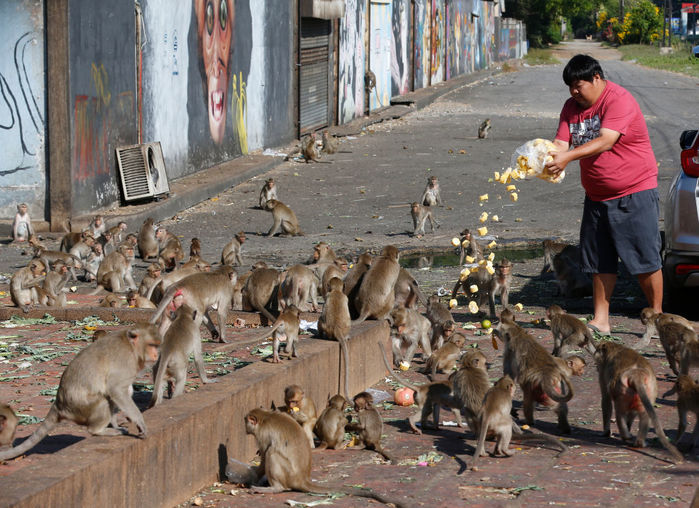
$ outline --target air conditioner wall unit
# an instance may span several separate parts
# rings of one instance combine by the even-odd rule
[[[169,193],[169,185],[160,141],[143,144],[117,147],[116,152],[123,192],[125,201],[138,200],[151,197],[157,197]]]

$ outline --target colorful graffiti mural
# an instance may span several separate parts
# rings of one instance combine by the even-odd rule
[[[422,88],[429,86],[430,69],[431,7],[431,0],[415,0],[414,5],[415,12],[414,19],[414,85],[415,89]]]
[[[369,109],[373,110],[390,105],[391,91],[391,44],[392,30],[391,26],[392,6],[389,0],[370,0],[370,67],[376,78],[376,84],[369,96]]]
[[[432,85],[444,81],[445,43],[446,45],[445,32],[445,0],[432,0],[431,11],[430,62],[430,84]]]
[[[364,14],[366,6],[365,0],[346,0],[345,14],[340,23],[340,31],[339,35],[340,43],[338,68],[338,123],[343,124],[364,114],[364,64],[365,60],[364,37],[366,26]]]
[[[409,0],[393,0],[391,25],[392,30],[391,43],[391,60],[390,64],[391,78],[391,95],[396,96],[405,94],[410,91],[410,13],[411,4]]]

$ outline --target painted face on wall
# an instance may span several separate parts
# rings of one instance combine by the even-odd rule
[[[194,0],[198,27],[198,37],[205,76],[205,90],[210,132],[214,142],[220,144],[224,136],[226,121],[226,110],[229,73],[229,61],[234,17],[233,0]]]

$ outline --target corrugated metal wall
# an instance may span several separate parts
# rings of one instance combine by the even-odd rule
[[[330,21],[304,17],[301,21],[300,56],[299,102],[300,130],[302,134],[327,126],[328,122],[329,101],[328,97],[330,41],[331,26]]]

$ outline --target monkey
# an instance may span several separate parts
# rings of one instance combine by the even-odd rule
[[[100,307],[108,307],[115,308],[122,307],[122,301],[120,297],[112,293],[110,293],[100,300]]]
[[[154,226],[155,221],[152,217],[148,217],[144,222],[138,234],[138,249],[139,255],[144,261],[150,259],[158,257],[159,249],[158,242],[156,238]]]
[[[317,419],[317,413],[315,405],[313,401],[310,397],[306,397],[304,391],[300,385],[290,385],[285,388],[284,396],[286,412],[301,426],[307,438],[312,449],[315,447],[314,443],[313,432]]]
[[[496,435],[496,442],[493,455],[513,456],[514,450],[509,449],[512,433],[513,422],[511,414],[513,397],[516,389],[515,383],[510,376],[506,374],[486,393],[479,416],[479,428],[478,441],[471,468],[475,469],[478,459],[482,456],[486,456],[485,449],[485,440],[489,430]]]
[[[195,257],[200,257],[201,255],[201,244],[199,238],[195,237],[191,239],[190,248],[190,258]],[[222,264],[229,264],[231,263],[227,263],[222,261]]]
[[[322,134],[322,152],[329,154],[335,154],[338,150],[338,145],[337,139],[333,136],[331,136],[327,130],[324,130]]]
[[[400,267],[398,263],[399,255],[398,249],[391,244],[383,248],[380,255],[374,260],[364,277],[355,300],[355,306],[359,311],[359,317],[351,324],[356,325],[369,318],[380,319],[386,318],[392,310],[395,298],[394,287],[399,275]]]
[[[394,365],[398,366],[402,363],[411,364],[418,345],[422,346],[423,352],[423,357],[428,357],[432,352],[430,343],[431,329],[430,321],[425,317],[415,310],[402,307],[396,307],[391,311],[392,331],[391,337],[393,358]]]
[[[699,446],[699,384],[690,377],[686,375],[680,375],[676,382],[676,390],[678,394],[677,405],[677,409],[679,419],[676,442],[678,448],[685,451],[691,451]],[[684,434],[687,427],[687,412],[692,412],[695,416],[695,422],[692,434],[692,440],[687,446],[681,446],[680,442]],[[1,404],[0,406],[0,415],[1,413]],[[2,441],[0,439],[0,446]]]
[[[568,245],[562,251],[554,256],[552,262],[554,273],[559,285],[559,294],[566,298],[570,297],[579,298],[592,295],[592,285],[589,276],[582,272],[580,264],[580,250],[578,246]]]
[[[47,268],[44,262],[34,258],[27,267],[20,268],[12,277],[10,283],[10,293],[12,302],[26,313],[28,312],[31,306],[38,303],[38,294],[36,290],[38,285],[44,282]]]
[[[262,313],[267,319],[269,323],[273,323],[275,319],[268,307],[277,313],[278,301],[278,294],[279,286],[284,279],[285,274],[272,268],[262,267],[252,271],[245,284],[242,291],[242,302],[243,310],[253,310]]]
[[[293,210],[283,203],[274,199],[266,201],[264,209],[272,213],[273,219],[273,224],[266,236],[274,236],[281,231],[280,236],[304,236],[305,233],[299,228],[298,220]]]
[[[642,309],[640,317],[641,323],[646,326],[646,330],[640,340],[631,347],[634,349],[639,350],[647,346],[653,336],[658,336],[657,324],[660,323],[674,322],[679,323],[685,326],[689,329],[693,330],[693,326],[692,323],[683,317],[675,314],[665,313],[658,313],[651,307],[647,307]]]
[[[232,308],[235,310],[243,310],[243,289],[248,279],[254,270],[261,268],[268,268],[267,263],[259,261],[252,266],[251,270],[238,276],[236,284],[234,287],[234,292],[232,302]]]
[[[501,312],[500,317],[500,321],[509,323],[514,324],[516,323],[514,314],[509,307],[505,307]]]
[[[553,355],[562,357],[571,349],[583,347],[592,355],[594,354],[595,344],[591,331],[584,323],[577,318],[566,313],[560,306],[553,304],[547,309],[546,314],[549,320],[554,340]]]
[[[491,120],[488,118],[483,121],[479,126],[478,131],[478,138],[481,139],[486,139],[490,131],[491,127]]]
[[[358,437],[359,441],[364,443],[366,449],[375,451],[381,455],[392,464],[396,461],[382,448],[380,442],[383,431],[383,422],[380,413],[373,405],[373,396],[369,393],[364,391],[357,394],[353,397],[354,409],[357,414],[357,422],[346,425],[345,429],[354,432],[358,432]]]
[[[485,395],[491,386],[488,375],[487,366],[487,360],[484,354],[477,350],[470,350],[463,354],[460,360],[460,368],[449,376],[449,382],[452,387],[452,396],[467,422],[470,430],[477,436],[479,435],[479,416]]]
[[[151,263],[147,268],[147,273],[142,280],[138,291],[140,295],[146,297],[154,283],[161,277],[162,269],[159,264],[155,263]]]
[[[97,238],[101,235],[106,231],[106,225],[104,221],[103,216],[98,214],[94,216],[87,228],[90,232],[94,238]]]
[[[394,297],[395,301],[394,305],[398,305],[410,308],[416,308],[418,299],[423,305],[427,306],[427,300],[420,289],[416,280],[406,269],[402,268],[401,267],[398,278],[394,286]]]
[[[237,279],[237,274],[234,268],[227,265],[223,265],[216,270],[211,272],[194,273],[175,283],[168,288],[158,306],[155,313],[150,320],[151,324],[155,323],[162,315],[163,317],[160,328],[162,335],[170,325],[170,319],[164,312],[169,305],[171,311],[179,306],[177,302],[188,305],[204,317],[213,339],[217,338],[221,342],[227,342],[225,335],[226,318],[233,294],[233,290]],[[218,315],[219,331],[215,326],[209,312],[210,307],[215,309]]]
[[[344,294],[348,296],[348,302],[351,316],[355,320],[359,315],[359,310],[355,307],[355,303],[357,296],[365,275],[368,271],[373,261],[372,255],[368,252],[363,252],[358,258],[356,263],[350,267],[344,279],[344,286],[343,290]],[[395,298],[395,290],[394,292],[394,300]]]
[[[470,273],[465,279],[460,278],[457,282],[452,292],[452,298],[456,298],[458,291],[462,286],[466,292],[472,285],[476,285],[478,289],[477,296],[477,302],[480,309],[487,298],[489,306],[489,314],[491,319],[496,318],[495,303],[495,296],[499,294],[503,308],[507,308],[509,301],[509,292],[512,274],[511,275],[512,263],[508,260],[503,258],[500,263],[494,265],[494,272],[492,275],[482,266],[475,272]]]
[[[46,250],[42,245],[35,247],[33,255],[34,259],[41,259],[46,266],[47,271],[50,269],[50,265],[59,261],[63,262],[67,266],[71,273],[71,278],[77,281],[77,276],[75,273],[75,269],[81,269],[82,265],[79,259],[72,255],[57,251]]]
[[[430,344],[433,349],[439,349],[454,331],[455,327],[454,319],[447,306],[441,303],[437,294],[433,294],[428,298],[426,308],[426,315],[431,324],[431,335]]]
[[[316,138],[315,133],[312,133],[307,136],[306,140],[302,142],[301,150],[304,157],[306,163],[310,163],[308,161],[319,162],[320,157],[320,153],[316,145]]]
[[[645,447],[645,440],[649,425],[652,420],[656,435],[664,446],[677,462],[681,462],[683,458],[679,451],[669,442],[653,407],[657,394],[656,376],[649,362],[636,351],[619,344],[608,341],[598,344],[594,356],[598,371],[601,393],[603,424],[603,436],[611,437],[610,425],[613,405],[615,412],[618,429],[622,439],[630,442],[632,438],[629,429],[637,415],[639,419],[639,429],[633,446],[639,448]]]
[[[465,228],[460,234],[460,243],[458,248],[460,257],[459,265],[463,265],[467,255],[473,258],[474,262],[477,262],[483,259],[482,251],[478,243],[478,242],[468,228]]]
[[[697,342],[697,335],[693,328],[689,328],[682,323],[664,320],[662,316],[656,320],[656,325],[659,336],[659,340],[662,345],[672,372],[677,376],[680,372],[679,368],[681,363],[683,347],[687,344]]]
[[[310,297],[312,303],[311,312],[317,312],[318,308],[317,296],[318,294],[319,279],[313,271],[305,265],[298,264],[289,268],[279,288],[279,302],[282,309],[290,305],[294,305],[300,309],[306,309]]]
[[[37,287],[38,303],[42,305],[61,307],[65,307],[66,303],[66,296],[63,288],[70,278],[68,271],[68,267],[63,263],[58,260],[54,265],[54,269],[46,274],[42,288]]]
[[[261,460],[255,474],[258,480],[266,476],[269,487],[253,486],[252,493],[277,493],[287,490],[293,490],[310,493],[342,492],[349,495],[371,498],[386,504],[392,503],[398,508],[402,508],[401,504],[387,499],[380,495],[366,489],[349,489],[333,485],[327,492],[313,484],[310,477],[311,469],[311,450],[303,430],[289,414],[256,408],[246,414],[244,418],[246,433],[255,437]]]
[[[277,187],[274,178],[268,178],[260,192],[259,201],[259,209],[265,209],[266,202],[273,199],[276,200],[278,199],[277,194]]]
[[[328,283],[329,291],[326,296],[324,306],[318,321],[318,331],[321,337],[339,341],[342,352],[345,372],[344,381],[344,391],[345,398],[349,399],[349,355],[347,342],[349,338],[351,324],[351,319],[348,304],[348,297],[342,292],[343,286],[341,279],[334,277]]]
[[[312,259],[312,262],[317,264],[330,263],[334,262],[337,258],[336,254],[330,246],[324,241],[319,241],[314,247]]]
[[[680,374],[688,374],[691,366],[695,365],[699,365],[699,341],[687,341],[683,343],[680,352]]]
[[[95,241],[92,236],[87,236],[75,244],[69,251],[70,255],[79,260],[79,261],[85,270],[85,279],[88,280],[88,274],[87,263],[94,251]]]
[[[272,335],[273,339],[273,363],[280,363],[279,350],[281,339],[285,337],[286,341],[285,352],[289,358],[298,357],[297,348],[300,321],[299,314],[299,309],[293,305],[289,305],[278,317],[273,323],[271,329],[266,332],[254,340],[262,340]]]
[[[437,176],[430,176],[427,180],[427,184],[419,203],[424,206],[430,207],[437,206],[444,206],[440,194],[440,188]]]
[[[159,248],[158,260],[163,267],[172,269],[176,269],[178,265],[184,258],[184,252],[182,248],[181,243],[177,237],[166,229],[161,227],[156,230],[155,236],[158,240]]]
[[[210,271],[210,265],[206,262],[196,258],[192,258],[179,269],[162,275],[162,266],[158,262],[153,264],[161,274],[150,286],[149,291],[145,296],[155,303],[159,303],[165,291],[173,284],[180,281],[190,275]]]
[[[73,246],[79,242],[91,237],[94,241],[94,238],[91,233],[87,230],[81,232],[71,232],[67,233],[62,237],[60,245],[59,250],[63,252],[68,253]]]
[[[524,414],[527,424],[533,425],[534,421],[533,415],[535,402],[551,407],[556,411],[558,418],[558,429],[565,434],[570,434],[570,427],[567,418],[567,403],[573,396],[573,387],[566,373],[562,371],[549,353],[529,334],[525,330],[514,323],[502,321],[494,328],[495,335],[504,343],[503,372],[519,383],[523,393],[523,406]]]
[[[137,323],[129,328],[113,332],[88,345],[68,364],[61,377],[55,400],[41,426],[27,439],[17,446],[0,453],[0,461],[7,460],[23,454],[31,449],[49,433],[60,421],[69,420],[80,425],[85,425],[91,434],[105,436],[121,435],[123,430],[118,427],[116,413],[119,408],[131,422],[135,423],[142,438],[147,437],[147,429],[142,415],[132,398],[132,385],[140,371],[157,361],[160,338],[155,327],[144,323]]]
[[[569,355],[565,357],[559,357],[557,356],[553,358],[559,367],[568,377],[575,376],[582,376],[584,373],[586,365],[585,359],[578,355]]]
[[[35,234],[28,211],[28,206],[24,203],[17,205],[17,212],[13,220],[12,229],[12,238],[14,242],[24,242],[28,240],[30,236]]]
[[[113,252],[105,256],[97,271],[96,279],[97,287],[94,294],[102,289],[114,292],[120,292],[131,289],[138,289],[133,276],[133,271],[134,249],[131,247],[123,246],[118,250]]]
[[[445,406],[451,408],[457,422],[460,427],[464,426],[459,409],[457,400],[452,397],[452,387],[449,381],[444,381],[432,382],[418,386],[408,381],[392,369],[389,362],[382,344],[379,342],[378,344],[381,351],[383,360],[389,375],[393,376],[398,382],[414,391],[414,400],[419,410],[408,418],[409,426],[415,434],[422,435],[422,429],[428,429],[427,421],[431,413],[433,416],[433,430],[439,430],[440,418],[440,406]],[[417,429],[416,424],[419,417],[421,424],[421,429]]]
[[[87,259],[84,265],[85,273],[85,280],[88,282],[92,282],[96,280],[96,276],[100,265],[104,259],[103,249],[100,243],[95,243],[92,248],[92,250]]]
[[[348,404],[347,399],[341,395],[337,394],[329,398],[327,405],[318,418],[314,427],[314,432],[318,437],[320,442],[316,449],[336,449],[344,443],[345,426],[347,422],[344,412]]]
[[[434,233],[435,227],[435,224],[438,229],[440,225],[434,218],[434,213],[430,206],[422,205],[416,201],[411,204],[411,215],[413,222],[414,231],[413,232],[413,236],[419,238],[425,234],[425,224],[428,218],[430,222],[431,232]]]
[[[544,253],[544,264],[541,271],[540,275],[543,275],[553,270],[553,260],[554,256],[562,252],[565,248],[570,246],[570,244],[563,242],[555,241],[551,239],[543,240],[542,245]]]
[[[455,333],[440,347],[431,353],[426,362],[422,372],[427,373],[431,380],[435,378],[437,371],[448,372],[454,368],[461,355],[461,349],[464,345],[466,341],[466,337],[461,333]]]
[[[0,450],[5,447],[9,446],[11,447],[14,440],[17,425],[19,420],[10,406],[0,402]],[[343,434],[344,432],[344,424],[343,426]]]
[[[132,290],[127,293],[126,301],[126,305],[133,308],[156,309],[156,305],[148,299],[142,296],[135,290]]]
[[[117,225],[112,227],[107,230],[111,235],[113,244],[117,245],[123,241],[123,236],[124,232],[128,229],[126,222],[120,221]],[[135,247],[137,245],[132,245]]]
[[[329,282],[332,278],[338,278],[342,281],[348,270],[348,264],[346,259],[342,258],[336,258],[331,264],[327,264],[326,268],[322,272],[322,279],[320,291],[324,299],[330,291]],[[342,292],[342,285],[340,289]]]
[[[375,74],[372,70],[367,70],[365,74],[365,87],[367,94],[370,94],[372,90],[376,88],[377,79]]]
[[[176,316],[172,323],[163,336],[159,357],[153,368],[154,385],[149,407],[161,404],[163,395],[163,383],[167,379],[168,397],[173,398],[184,393],[190,355],[194,355],[194,363],[201,382],[205,384],[215,383],[219,380],[208,378],[203,360],[200,327],[204,316],[186,304],[182,304],[176,311]]]
[[[225,264],[233,266],[242,266],[243,262],[242,253],[242,247],[246,240],[246,236],[244,231],[239,231],[223,249],[221,256],[221,264]]]
[[[100,245],[105,253],[110,253],[116,249],[112,248],[114,244],[111,231],[107,230],[97,239],[95,243]]]

